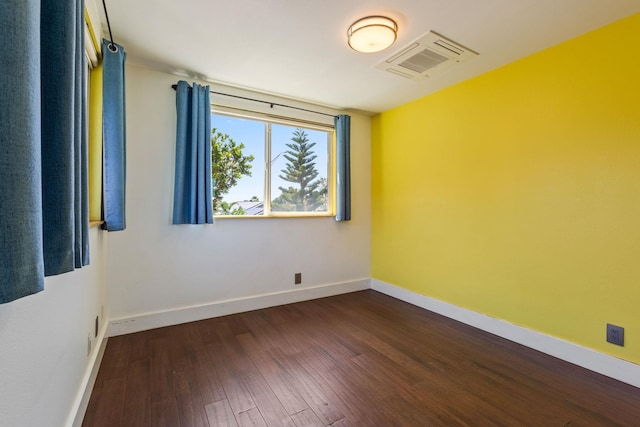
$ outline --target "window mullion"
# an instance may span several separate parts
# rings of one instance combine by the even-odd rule
[[[272,164],[271,155],[272,157],[271,148],[271,123],[267,122],[265,124],[265,186],[263,207],[265,216],[269,216],[271,213],[271,162]]]
[[[327,132],[327,157],[328,161],[327,168],[327,192],[326,196],[327,210],[334,214],[335,198],[335,164],[336,166],[335,157],[336,150],[335,147],[335,132]]]

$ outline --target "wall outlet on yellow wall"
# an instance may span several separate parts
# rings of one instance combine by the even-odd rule
[[[610,324],[607,324],[607,336],[606,340],[610,343],[621,346],[624,346],[624,328],[622,327]]]

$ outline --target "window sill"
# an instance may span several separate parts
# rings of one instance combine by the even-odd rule
[[[214,215],[213,217],[214,221],[218,219],[283,219],[294,219],[330,218],[335,218],[335,214],[325,213],[321,214],[308,214],[304,215],[294,214],[286,214],[263,216],[265,215]]]

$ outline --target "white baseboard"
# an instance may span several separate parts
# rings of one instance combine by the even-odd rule
[[[69,416],[65,425],[68,427],[81,427],[91,395],[107,344],[108,338],[106,337],[108,324],[104,323],[99,332],[98,336],[95,341],[99,346],[95,348],[92,354],[87,368],[83,377],[79,391],[75,399]]]
[[[362,290],[371,288],[369,278],[347,282],[303,288],[228,300],[219,301],[201,305],[185,307],[163,311],[142,314],[131,317],[114,319],[109,322],[108,336],[115,336],[184,323],[232,314],[325,297]]]
[[[375,279],[371,279],[371,289],[458,321],[544,353],[612,378],[640,388],[640,365],[598,352],[592,349],[497,319],[401,288]]]

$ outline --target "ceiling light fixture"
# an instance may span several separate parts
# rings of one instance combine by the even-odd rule
[[[348,30],[348,43],[351,48],[357,51],[365,53],[379,52],[391,46],[396,40],[398,27],[395,21],[389,18],[381,16],[370,16],[361,19],[352,24]]]

